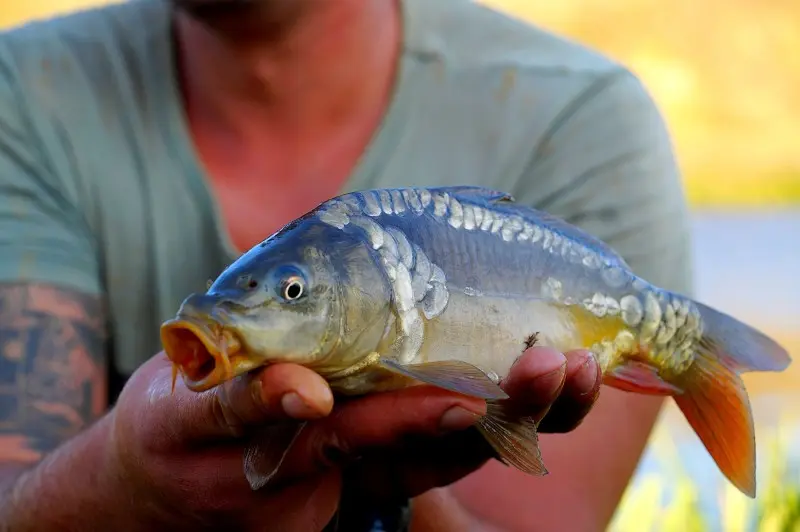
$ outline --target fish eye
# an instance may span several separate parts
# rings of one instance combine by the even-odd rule
[[[305,293],[305,284],[302,278],[298,276],[290,276],[283,280],[281,284],[281,289],[280,291],[281,297],[287,301],[294,301],[302,297]]]

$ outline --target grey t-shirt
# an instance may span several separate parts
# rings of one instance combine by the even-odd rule
[[[39,281],[105,295],[109,304],[115,366],[124,376],[160,350],[159,326],[190,292],[200,290],[236,256],[187,130],[175,78],[169,8],[165,0],[137,0],[20,27],[0,34],[0,282]],[[476,4],[461,0],[404,0],[404,44],[399,81],[387,116],[343,189],[412,185],[478,184],[513,193],[519,201],[549,211],[592,232],[618,250],[637,273],[663,287],[686,292],[691,291],[686,208],[668,134],[660,114],[638,79],[622,66],[579,45]]]

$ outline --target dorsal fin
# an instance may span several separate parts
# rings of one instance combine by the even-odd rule
[[[501,191],[479,186],[463,185],[457,186],[433,187],[427,189],[431,192],[446,193],[452,196],[465,197],[479,199],[492,203],[502,202],[507,203],[512,203],[516,201],[511,194]]]
[[[605,257],[614,260],[627,267],[626,261],[609,245],[578,227],[567,222],[561,218],[551,214],[526,205],[517,203],[513,196],[508,193],[478,186],[452,186],[429,188],[431,192],[447,193],[456,198],[489,203],[495,208],[510,214],[516,213],[531,222],[555,232],[575,242],[579,243]]]

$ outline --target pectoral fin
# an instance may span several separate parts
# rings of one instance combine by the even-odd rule
[[[496,383],[478,368],[466,362],[454,360],[404,366],[391,360],[381,360],[381,366],[390,371],[401,374],[419,381],[463,394],[487,399],[487,412],[478,422],[476,426],[482,435],[493,448],[501,461],[526,473],[539,476],[547,474],[539,449],[536,422],[531,418],[514,415],[503,403],[497,402],[509,397]]]
[[[487,413],[478,422],[476,426],[485,439],[490,443],[502,462],[529,474],[539,476],[547,475],[547,471],[543,463],[538,442],[538,434],[535,421],[531,418],[515,416],[500,403],[493,401],[487,401]]]
[[[245,448],[243,460],[245,475],[253,491],[261,489],[273,478],[280,468],[288,452],[305,425],[305,422],[287,422],[280,424],[266,426],[253,435]]]
[[[505,399],[509,397],[498,384],[497,384],[482,371],[471,364],[459,360],[426,363],[405,366],[390,360],[381,360],[381,366],[390,371],[401,374],[416,380],[465,395],[487,399]]]

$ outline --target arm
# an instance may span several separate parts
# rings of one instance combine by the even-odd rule
[[[691,293],[688,217],[669,137],[660,113],[639,81],[624,70],[600,79],[584,91],[557,119],[514,193],[519,200],[562,217],[604,240],[621,253],[636,273],[664,288]],[[474,474],[418,503],[419,512],[436,530],[451,519],[461,519],[445,529],[468,530],[467,522],[481,530],[604,530],[614,513],[643,452],[664,399],[640,395],[603,387],[598,401],[581,426],[567,434],[541,436],[542,455],[551,475],[534,479],[493,461]],[[429,529],[421,522],[419,530]]]
[[[22,85],[5,40],[0,40],[0,522],[9,525],[25,514],[36,516],[37,528],[59,528],[60,523],[41,523],[43,519],[58,518],[58,507],[76,507],[79,498],[97,494],[97,488],[87,491],[98,468],[99,446],[90,436],[95,429],[85,430],[106,410],[106,375],[105,318],[101,304],[99,267],[90,233],[77,200],[68,191],[73,190],[68,169],[60,170],[54,166],[34,126],[48,123],[33,114],[37,105],[24,98],[32,93]]]
[[[0,462],[0,468],[7,470],[20,470],[40,460],[46,454],[87,426],[106,410],[106,369],[103,315],[97,298],[43,284],[17,283],[0,285],[0,383]]]
[[[70,514],[66,509],[80,507],[82,495],[96,491],[98,459],[102,454],[103,440],[86,430],[106,409],[106,356],[103,312],[98,298],[67,289],[39,283],[8,283],[0,285],[0,422],[0,522],[10,523],[36,515],[50,519]],[[63,522],[51,522],[51,526],[64,526]]]

